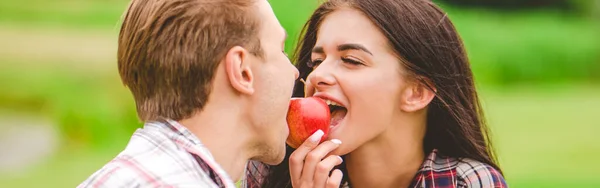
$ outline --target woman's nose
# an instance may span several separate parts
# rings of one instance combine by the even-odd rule
[[[324,90],[325,89],[331,86],[336,84],[336,80],[334,76],[333,75],[334,67],[333,62],[323,62],[310,73],[307,78],[308,83],[306,84],[313,87],[318,91]]]

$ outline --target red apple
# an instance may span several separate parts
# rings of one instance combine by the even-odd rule
[[[287,121],[289,129],[289,135],[286,142],[291,148],[297,148],[309,137],[319,129],[323,131],[324,135],[320,142],[324,141],[328,134],[330,125],[330,111],[329,107],[324,100],[316,97],[309,97],[307,98],[292,98],[290,102],[289,109],[287,116]]]

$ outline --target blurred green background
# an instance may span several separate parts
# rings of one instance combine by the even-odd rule
[[[600,0],[438,0],[439,4],[447,11],[465,41],[488,120],[491,126],[501,165],[510,187],[600,187],[597,170],[600,166],[597,159],[600,152],[600,140],[595,131],[600,130],[600,124],[592,118],[600,115]],[[116,70],[116,42],[122,14],[128,4],[126,0],[0,0],[0,187],[74,187],[115,156],[126,144],[132,132],[142,124],[136,118],[134,103],[127,89],[122,86]],[[301,27],[317,4],[316,0],[270,0],[278,17],[290,35],[286,48],[290,53]]]

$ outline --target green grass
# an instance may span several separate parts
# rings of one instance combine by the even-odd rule
[[[0,187],[46,187],[50,188],[57,187],[75,187],[93,173],[118,154],[119,150],[114,149],[104,150],[104,152],[83,149],[79,150],[62,150],[55,156],[51,158],[45,163],[25,170],[21,172],[9,174],[0,174]],[[126,145],[120,145],[124,148]]]
[[[140,126],[136,114],[133,100],[129,92],[121,83],[116,73],[97,72],[88,70],[84,71],[76,69],[64,67],[59,68],[51,65],[60,63],[48,62],[31,67],[28,63],[13,62],[0,58],[0,80],[8,80],[2,83],[3,92],[0,92],[0,107],[26,112],[45,117],[57,125],[64,145],[70,146],[101,148],[110,147],[114,140],[106,138],[124,138],[129,136],[135,128]],[[27,76],[21,76],[26,72]]]
[[[125,0],[108,0],[104,1],[98,0],[55,0],[51,1],[37,0],[15,1],[4,0],[0,2],[0,23],[9,24],[25,24],[41,26],[75,27],[80,28],[86,27],[89,28],[111,28],[119,26],[119,21],[122,14],[129,2]]]
[[[596,180],[596,170],[600,168],[600,164],[595,162],[594,156],[600,154],[600,140],[595,133],[600,130],[597,123],[592,119],[600,113],[598,107],[600,103],[600,89],[579,88],[571,87],[556,87],[552,89],[521,89],[508,92],[502,90],[484,94],[483,98],[489,122],[494,131],[494,137],[499,154],[500,161],[510,185],[517,187],[596,187],[600,185]]]
[[[488,115],[488,119],[493,129],[500,160],[508,182],[511,187],[596,187],[600,186],[600,182],[596,181],[595,169],[600,168],[600,164],[594,162],[596,156],[600,154],[600,139],[595,135],[598,130],[598,123],[593,121],[600,111],[597,107],[600,103],[600,88],[559,87],[555,89],[518,89],[504,90],[490,89],[483,92],[482,97]],[[45,164],[30,170],[20,177],[0,176],[0,187],[36,187],[42,185],[46,187],[72,187],[80,182],[116,155],[127,142],[127,138],[119,138],[111,148],[102,152],[86,150],[65,150]]]

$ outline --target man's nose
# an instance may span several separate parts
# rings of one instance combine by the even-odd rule
[[[299,78],[299,70],[292,64],[290,64],[292,67],[294,75],[294,78],[295,80]]]

